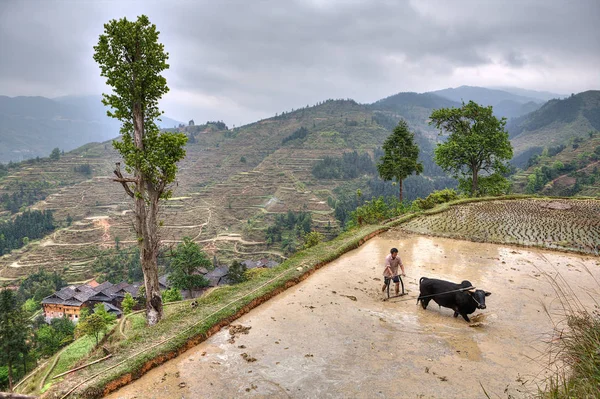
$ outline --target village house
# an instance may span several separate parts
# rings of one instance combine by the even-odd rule
[[[91,282],[77,286],[71,286],[65,287],[42,300],[42,304],[45,318],[48,323],[54,318],[58,318],[67,317],[75,323],[79,320],[81,310],[85,307],[91,309],[98,303],[103,303],[106,311],[113,314],[118,317],[122,316],[121,305],[126,293],[130,293],[136,299],[141,283],[130,284],[123,282],[116,284],[105,282],[99,285],[94,279]]]

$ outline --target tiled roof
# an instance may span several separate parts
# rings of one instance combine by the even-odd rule
[[[104,291],[104,290],[113,286],[113,284],[107,281],[106,281],[92,289],[94,289],[94,291],[99,292]]]
[[[217,277],[222,277],[228,274],[229,270],[229,266],[219,266],[205,275],[206,278]]]

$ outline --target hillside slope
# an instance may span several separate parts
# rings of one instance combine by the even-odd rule
[[[211,255],[215,254],[222,260],[268,257],[278,260],[284,259],[290,248],[301,244],[301,240],[290,232],[283,232],[283,241],[274,243],[266,240],[266,227],[273,225],[277,215],[285,215],[289,211],[311,213],[313,229],[330,236],[339,230],[339,221],[334,214],[334,199],[342,192],[350,198],[356,198],[356,189],[360,187],[366,196],[369,191],[368,184],[376,181],[375,177],[360,175],[353,179],[339,178],[317,179],[312,173],[313,165],[328,156],[341,156],[345,151],[372,154],[390,134],[389,127],[379,122],[381,112],[349,100],[328,100],[316,106],[300,109],[234,129],[228,129],[223,125],[186,126],[180,129],[190,137],[186,157],[181,163],[173,198],[165,203],[162,218],[164,224],[161,230],[162,241],[167,246],[177,243],[185,236],[190,236]],[[123,245],[134,245],[135,239],[131,226],[131,203],[117,184],[110,181],[113,165],[121,159],[109,143],[91,144],[66,154],[58,160],[22,164],[0,180],[0,195],[10,194],[22,184],[44,181],[48,183],[48,196],[33,208],[53,210],[55,218],[64,226],[51,236],[0,257],[0,279],[7,281],[26,275],[39,268],[59,270],[72,282],[92,276],[91,262],[114,244],[117,237]],[[426,176],[420,176],[407,186],[409,199],[417,193],[409,189],[432,190],[440,170],[431,170],[427,165]],[[91,174],[86,176],[74,171],[81,164],[90,164]],[[386,190],[393,196],[396,189],[388,182]],[[427,139],[418,132],[416,139],[428,144]],[[69,216],[74,221],[69,227],[64,223]],[[393,120],[399,116],[390,114],[385,121]]]
[[[532,148],[538,147],[538,154],[544,146],[559,145],[578,137],[584,138],[591,131],[600,130],[600,91],[592,90],[573,95],[564,99],[551,100],[545,104],[538,110],[509,122],[507,126],[515,151],[515,157],[529,150],[530,154],[525,155],[527,159],[536,152]]]

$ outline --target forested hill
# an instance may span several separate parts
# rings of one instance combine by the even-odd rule
[[[540,109],[509,122],[507,126],[515,151],[517,163],[521,165],[529,159],[531,155],[540,154],[544,146],[554,146],[564,144],[577,137],[583,138],[591,131],[600,130],[600,91],[592,90],[573,95],[564,99],[551,100],[544,104]]]

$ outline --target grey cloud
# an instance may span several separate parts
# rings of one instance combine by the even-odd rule
[[[403,1],[368,0],[362,1],[175,1],[166,2],[107,1],[97,2],[53,1],[38,2],[30,1],[2,3],[0,10],[0,49],[10,57],[0,59],[0,94],[33,94],[37,88],[44,95],[99,91],[103,88],[97,67],[92,60],[92,48],[108,19],[146,13],[161,32],[161,38],[170,54],[171,69],[166,73],[173,94],[164,101],[167,114],[178,119],[223,119],[237,124],[329,98],[350,97],[363,102],[372,101],[399,91],[421,91],[477,82],[493,85],[508,84],[493,73],[483,76],[458,76],[456,71],[497,65],[508,70],[505,75],[516,77],[543,74],[553,77],[547,81],[530,83],[529,89],[560,90],[555,82],[561,81],[576,91],[599,87],[600,77],[592,72],[600,60],[600,30],[597,26],[600,4],[596,0],[564,1]],[[185,101],[178,98],[185,91],[203,99]]]

